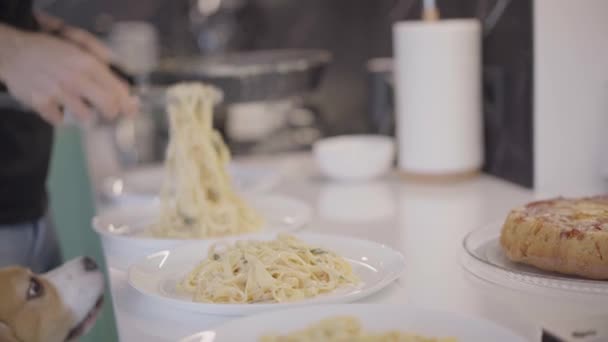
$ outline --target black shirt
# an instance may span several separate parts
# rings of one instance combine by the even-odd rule
[[[46,181],[53,138],[53,132],[52,127],[40,118],[37,114],[16,109],[0,107],[0,224],[8,224],[34,220],[41,218],[47,210]],[[0,22],[24,30],[34,31],[40,29],[32,12],[32,0],[0,0]]]

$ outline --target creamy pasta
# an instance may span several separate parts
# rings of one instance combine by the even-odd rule
[[[241,240],[232,245],[214,245],[209,249],[207,257],[186,276],[178,286],[180,290],[192,295],[194,301],[212,303],[235,303],[284,302],[305,299],[329,292],[344,286],[355,284],[359,282],[350,265],[345,259],[326,249],[309,245],[291,235],[280,234],[276,239],[268,241]]]
[[[170,125],[170,141],[168,146],[165,164],[165,179],[161,193],[161,208],[159,221],[152,227],[152,234],[159,237],[178,238],[201,238],[216,237],[258,231],[263,221],[261,217],[240,198],[233,189],[230,177],[226,169],[230,159],[230,153],[221,136],[213,127],[213,106],[221,101],[222,95],[216,88],[198,83],[184,83],[170,87],[167,94],[167,106]]]

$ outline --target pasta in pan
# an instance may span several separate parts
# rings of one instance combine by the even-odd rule
[[[440,338],[426,337],[414,334],[397,331],[393,331],[378,333],[372,333],[364,332],[358,318],[347,316],[339,316],[325,319],[302,330],[285,335],[267,335],[259,339],[260,342],[457,342],[456,338]]]
[[[177,238],[201,238],[216,237],[258,231],[264,220],[233,191],[231,179],[226,169],[230,159],[230,153],[221,136],[213,127],[213,106],[221,101],[221,93],[213,87],[197,83],[185,83],[172,86],[168,91],[168,114],[170,125],[170,137],[165,164],[165,179],[161,194],[161,209],[159,221],[152,227],[152,234],[158,237]]]
[[[311,246],[291,235],[280,234],[277,239],[268,241],[238,241],[233,245],[226,246],[216,245],[211,247],[206,258],[187,275],[178,286],[179,289],[192,295],[194,301],[212,303],[237,303],[282,302],[305,299],[329,292],[341,287],[358,283],[358,278],[353,272],[351,266],[345,259],[326,249]]]

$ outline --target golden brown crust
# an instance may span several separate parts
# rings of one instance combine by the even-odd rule
[[[576,199],[566,199],[560,198],[530,203],[525,206],[512,210],[507,217],[503,226],[500,238],[501,246],[510,260],[535,266],[544,270],[579,276],[586,278],[608,280],[608,197],[602,196]]]

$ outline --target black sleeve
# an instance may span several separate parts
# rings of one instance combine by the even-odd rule
[[[24,30],[29,30],[34,31],[39,30],[39,26],[35,18],[33,11],[32,0],[0,0],[0,22]]]
[[[53,142],[53,131],[51,126],[34,113],[12,108],[0,108],[0,225],[4,225],[28,222],[33,222],[41,218],[47,210],[47,198],[45,185],[47,176]],[[38,25],[32,12],[32,0],[0,0],[0,23],[8,24],[19,29],[33,31],[38,30]]]

